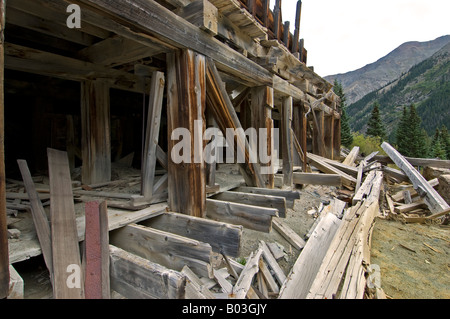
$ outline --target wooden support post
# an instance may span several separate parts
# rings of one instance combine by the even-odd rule
[[[324,145],[326,156],[327,158],[332,159],[333,159],[334,151],[333,145],[334,133],[334,120],[332,116],[329,116],[325,115],[324,118],[324,130],[323,128],[324,136]]]
[[[282,106],[282,119],[281,123],[282,129],[282,145],[283,167],[283,185],[288,187],[292,187],[293,181],[293,146],[292,129],[291,131],[292,123],[293,101],[292,97],[287,97],[283,99]]]
[[[51,200],[50,211],[54,279],[53,288],[53,297],[56,299],[84,299],[84,291],[82,283],[81,263],[75,213],[68,158],[66,154],[68,153],[48,148],[49,175]]]
[[[272,110],[274,106],[274,101],[273,88],[267,87],[256,87],[252,88],[251,93],[252,98],[251,103],[251,127],[257,130],[258,138],[260,138],[260,129],[264,128],[267,135],[266,144],[266,149],[264,150],[258,148],[259,152],[259,161],[263,157],[272,157],[266,164],[261,163],[260,166],[268,168],[274,164],[272,160],[274,151],[274,142],[272,138],[272,131],[273,125],[272,114]],[[274,188],[274,171],[270,174],[264,174],[263,177],[267,188]]]
[[[165,83],[164,73],[160,72],[154,72],[152,75],[150,97],[148,109],[147,125],[145,138],[144,157],[144,161],[142,167],[142,195],[147,199],[151,199],[153,193],[153,189],[157,156],[157,150],[161,117],[161,111],[162,107]]]
[[[269,10],[270,0],[262,0],[263,18],[262,16],[263,26],[267,28],[268,28],[269,14]]]
[[[274,35],[275,39],[280,40],[280,36],[281,14],[281,0],[276,0],[276,4],[275,4],[273,13],[274,17]]]
[[[339,118],[334,118],[333,121],[334,121],[333,128],[334,131],[333,136],[333,160],[339,160],[340,158],[341,138],[341,119]]]
[[[313,134],[313,153],[320,156],[325,157],[326,157],[326,153],[324,137],[324,111],[318,110],[320,111],[312,110],[313,120],[314,125]]]
[[[9,271],[9,261],[8,238],[6,215],[6,193],[5,170],[5,165],[4,142],[5,137],[4,122],[4,39],[6,0],[0,0],[0,60],[0,299],[8,297],[10,276]]]
[[[109,88],[106,82],[99,80],[83,81],[81,87],[81,104],[82,126],[82,182],[87,185],[110,181],[111,179],[111,155],[110,132],[110,101]]]
[[[167,73],[168,95],[167,109],[168,127],[168,172],[169,176],[168,183],[168,202],[170,210],[198,217],[205,217],[206,193],[205,164],[203,157],[203,135],[205,128],[204,114],[205,110],[206,89],[205,80],[205,57],[191,50],[186,49],[167,54]],[[172,154],[174,148],[179,143],[183,143],[183,161],[176,163],[173,155],[180,156],[180,154]],[[189,132],[188,136],[180,136],[184,139],[179,142],[172,138],[173,131],[180,128]],[[175,135],[174,139],[181,138]]]
[[[296,13],[295,24],[295,28],[293,42],[292,52],[295,53],[299,51],[299,45],[300,27],[301,13],[302,5],[302,1],[300,0],[298,1],[297,2]]]
[[[285,21],[284,25],[283,42],[285,44],[286,48],[289,48],[289,43],[290,27],[290,23],[289,21]]]

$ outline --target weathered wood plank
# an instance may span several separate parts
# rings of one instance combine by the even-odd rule
[[[305,173],[301,173],[293,172],[293,178],[294,184],[302,184],[317,185],[338,186],[342,186],[342,177],[337,174],[327,174]]]
[[[256,252],[252,252],[233,289],[234,294],[236,299],[244,299],[246,296],[251,286],[252,280],[255,275],[259,270],[259,260],[263,252],[261,245]]]
[[[283,168],[283,185],[288,187],[292,187],[293,181],[293,139],[291,127],[292,127],[293,109],[293,100],[290,96],[284,98],[282,104],[282,119],[281,123],[282,131],[282,146]]]
[[[320,222],[315,229],[311,237],[307,242],[283,285],[280,289],[279,299],[305,299],[312,284],[316,276],[322,261],[335,234],[341,222],[334,214],[328,213]]]
[[[343,162],[344,165],[355,166],[354,163],[359,153],[360,148],[358,146],[354,146],[348,155]]]
[[[115,246],[168,268],[178,271],[181,271],[186,264],[198,274],[207,277],[211,276],[209,271],[212,250],[209,244],[201,242],[174,234],[140,225],[134,224],[130,224],[120,229],[116,230],[110,234],[110,243]]]
[[[150,98],[148,108],[147,125],[146,130],[144,152],[144,161],[142,167],[142,195],[149,200],[153,194],[155,171],[157,156],[157,150],[161,118],[161,111],[162,109],[165,81],[164,73],[160,72],[154,72],[152,75],[150,94]]]
[[[295,248],[299,250],[303,249],[306,243],[302,238],[287,225],[277,218],[273,218],[273,227]]]
[[[217,200],[207,199],[207,216],[211,219],[244,226],[246,228],[268,233],[271,229],[272,225],[272,218],[278,216],[278,209],[260,207]]]
[[[267,195],[271,196],[284,197],[286,198],[286,204],[287,204],[289,208],[293,208],[295,200],[300,199],[300,193],[297,191],[286,190],[274,189],[269,189],[254,187],[241,186],[232,190],[234,191],[255,194]]]
[[[93,81],[86,81],[82,83],[81,87],[82,141],[82,158],[83,162],[82,169],[82,182],[87,185],[96,183],[107,182],[111,180],[111,153],[110,130],[110,100],[109,87],[103,80],[97,80]]]
[[[169,232],[182,236],[210,244],[213,250],[218,253],[222,253],[234,257],[239,257],[240,245],[242,233],[242,226],[233,225],[216,221],[171,212],[167,212],[157,217],[146,220],[140,223],[143,225]]]
[[[42,203],[39,198],[26,161],[24,160],[17,160],[19,167],[25,185],[25,189],[28,194],[31,206],[31,210],[34,223],[45,262],[50,275],[51,280],[53,283],[53,267],[52,246],[50,225]]]
[[[255,194],[247,193],[232,191],[226,191],[221,193],[214,196],[213,199],[225,201],[229,201],[244,204],[272,208],[277,209],[280,218],[286,218],[286,201],[285,197],[268,195]]]
[[[68,277],[75,269],[69,268],[74,265],[78,267],[79,272],[81,269],[81,263],[75,214],[70,174],[69,164],[66,152],[56,150],[48,148],[47,152],[48,156],[50,189],[51,197],[50,213],[51,219],[51,230],[54,280],[53,285],[53,297],[57,299],[82,299],[85,295],[81,284],[70,289],[67,284]]]
[[[110,244],[111,282],[111,288],[118,292],[126,298],[135,299],[184,299],[185,293],[186,277],[179,272],[167,268],[143,258],[127,252]]]
[[[274,272],[275,279],[276,278],[280,285],[284,285],[283,284],[286,280],[286,276],[284,272],[274,257],[266,243],[264,241],[260,241],[260,244],[262,248],[263,252],[263,257],[267,263],[268,267]]]
[[[321,157],[315,155],[308,152],[307,156],[309,163],[315,166],[320,170],[325,173],[336,174],[341,176],[343,185],[351,187],[354,187],[357,181],[354,177],[349,175],[338,169],[332,166],[321,159]]]
[[[390,145],[385,142],[382,144],[382,148],[401,170],[408,176],[416,190],[421,195],[423,195],[424,202],[425,202],[432,213],[438,213],[443,211],[449,208],[449,206],[441,196],[437,192],[415,168],[397,151]]]

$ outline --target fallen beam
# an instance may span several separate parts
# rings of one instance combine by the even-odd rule
[[[246,228],[263,232],[269,233],[272,227],[272,217],[278,217],[278,210],[271,208],[266,208],[255,206],[223,201],[210,199],[207,199],[206,204],[206,215],[211,219],[244,226]]]
[[[168,269],[160,265],[111,245],[110,246],[110,260],[111,288],[127,298],[132,299],[184,299],[185,293],[186,277],[178,271]]]
[[[294,173],[293,176],[294,184],[298,184],[305,185],[303,184],[314,185],[340,186],[342,185],[342,177],[337,174],[326,174],[306,173]]]
[[[424,200],[430,210],[433,214],[442,212],[449,209],[449,205],[445,201],[439,194],[415,168],[396,150],[392,146],[385,142],[381,146],[386,153],[404,173],[408,176],[412,183],[415,189]]]
[[[214,252],[221,253],[233,257],[239,257],[240,253],[240,245],[242,233],[242,226],[233,225],[226,223],[176,213],[168,212],[158,216],[141,222],[141,224],[150,227],[168,232],[210,244]]]
[[[321,171],[325,173],[336,174],[340,176],[341,176],[343,185],[350,187],[354,187],[355,186],[357,182],[356,178],[353,177],[329,164],[322,160],[322,157],[309,153],[307,153],[308,162],[316,167]],[[357,175],[357,171],[356,169],[356,173]]]
[[[287,204],[289,208],[293,208],[295,200],[300,199],[300,193],[297,191],[284,190],[276,189],[270,189],[254,187],[253,187],[242,186],[232,190],[234,191],[255,194],[267,195],[281,197],[285,197],[286,199],[286,204]]]
[[[246,193],[242,192],[226,191],[219,194],[215,195],[213,199],[251,205],[277,209],[280,218],[286,218],[286,201],[285,197],[268,195],[256,194]]]
[[[286,224],[277,218],[273,218],[273,227],[296,249],[301,250],[305,245],[306,244],[304,240]]]
[[[212,250],[210,245],[191,239],[167,232],[135,224],[131,224],[111,233],[110,238],[110,243],[115,246],[141,257],[173,270],[181,271],[186,264],[198,274],[205,277],[210,277],[209,271],[211,255]]]

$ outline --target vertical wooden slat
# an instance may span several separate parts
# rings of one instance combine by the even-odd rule
[[[167,107],[168,129],[168,197],[169,208],[173,211],[197,217],[205,217],[206,194],[205,164],[202,149],[203,143],[202,139],[205,127],[204,113],[206,104],[205,67],[205,57],[190,50],[181,50],[167,55],[167,72],[168,98]],[[178,128],[184,128],[191,132],[188,143],[190,147],[190,163],[175,163],[171,155],[173,147],[180,142],[171,140],[172,131]],[[195,134],[195,120],[202,120],[203,126],[196,129],[201,131]],[[195,147],[196,142],[200,150]]]
[[[251,127],[257,130],[258,138],[262,138],[259,136],[261,128],[265,129],[267,134],[267,139],[266,150],[259,149],[259,152],[266,153],[267,156],[272,156],[273,152],[273,143],[271,134],[273,126],[272,113],[272,109],[274,105],[273,88],[262,86],[264,87],[254,87],[251,91],[252,98],[251,103]],[[269,188],[274,188],[274,174],[265,174],[264,176],[265,186]],[[259,165],[267,167],[274,163],[271,162]]]
[[[92,81],[83,81],[81,88],[82,99],[81,103],[82,125],[82,182],[87,185],[110,181],[111,177],[111,153],[110,130],[110,101],[109,88],[106,82],[98,80]]]
[[[53,264],[54,275],[53,296],[56,299],[80,299],[84,298],[83,283],[81,276],[81,264],[73,196],[67,153],[49,148],[47,149],[48,155],[51,202],[50,209]]]
[[[333,130],[334,128],[333,141],[333,159],[336,160],[340,160],[341,137],[341,120],[338,118],[334,118],[334,125]]]
[[[285,21],[284,25],[283,36],[283,43],[285,44],[286,48],[289,48],[289,44],[290,26],[290,21]]]
[[[301,13],[302,5],[302,1],[300,0],[298,1],[297,2],[296,13],[295,24],[295,28],[293,42],[292,52],[294,53],[299,51],[299,45],[300,27]]]
[[[264,27],[268,28],[269,17],[269,13],[270,7],[269,9],[270,4],[270,0],[262,0],[262,4],[263,14],[262,18],[263,24]]]
[[[150,98],[148,109],[147,126],[146,131],[144,153],[144,161],[142,167],[142,195],[147,199],[151,199],[153,192],[154,179],[157,156],[157,150],[160,126],[161,118],[161,113],[165,83],[164,73],[155,71],[152,75]]]
[[[9,259],[8,240],[6,216],[6,198],[5,165],[4,142],[5,137],[4,132],[5,132],[4,127],[4,40],[5,18],[6,0],[0,0],[0,26],[1,28],[0,33],[0,72],[0,299],[6,298],[8,296],[10,275],[9,272]]]
[[[85,266],[86,264],[85,279],[85,295],[86,299],[110,299],[109,268],[109,237],[107,211],[107,205],[105,201],[100,202],[94,201],[86,203],[85,215],[86,223],[85,221],[86,228],[85,237],[86,257]]]
[[[280,26],[282,22],[280,21],[281,19],[281,0],[276,0],[276,2],[273,13],[274,17],[274,33],[275,39],[280,40]]]
[[[292,116],[293,100],[290,96],[284,98],[282,104],[282,119],[281,123],[282,129],[282,136],[283,176],[283,185],[291,187],[293,183],[293,146],[292,129],[291,131],[292,123]]]

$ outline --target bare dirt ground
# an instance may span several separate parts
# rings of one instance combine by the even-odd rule
[[[450,299],[450,230],[449,226],[413,224],[404,224],[398,221],[377,219],[373,233],[371,255],[371,263],[379,265],[381,270],[381,286],[388,297],[396,299]]]

